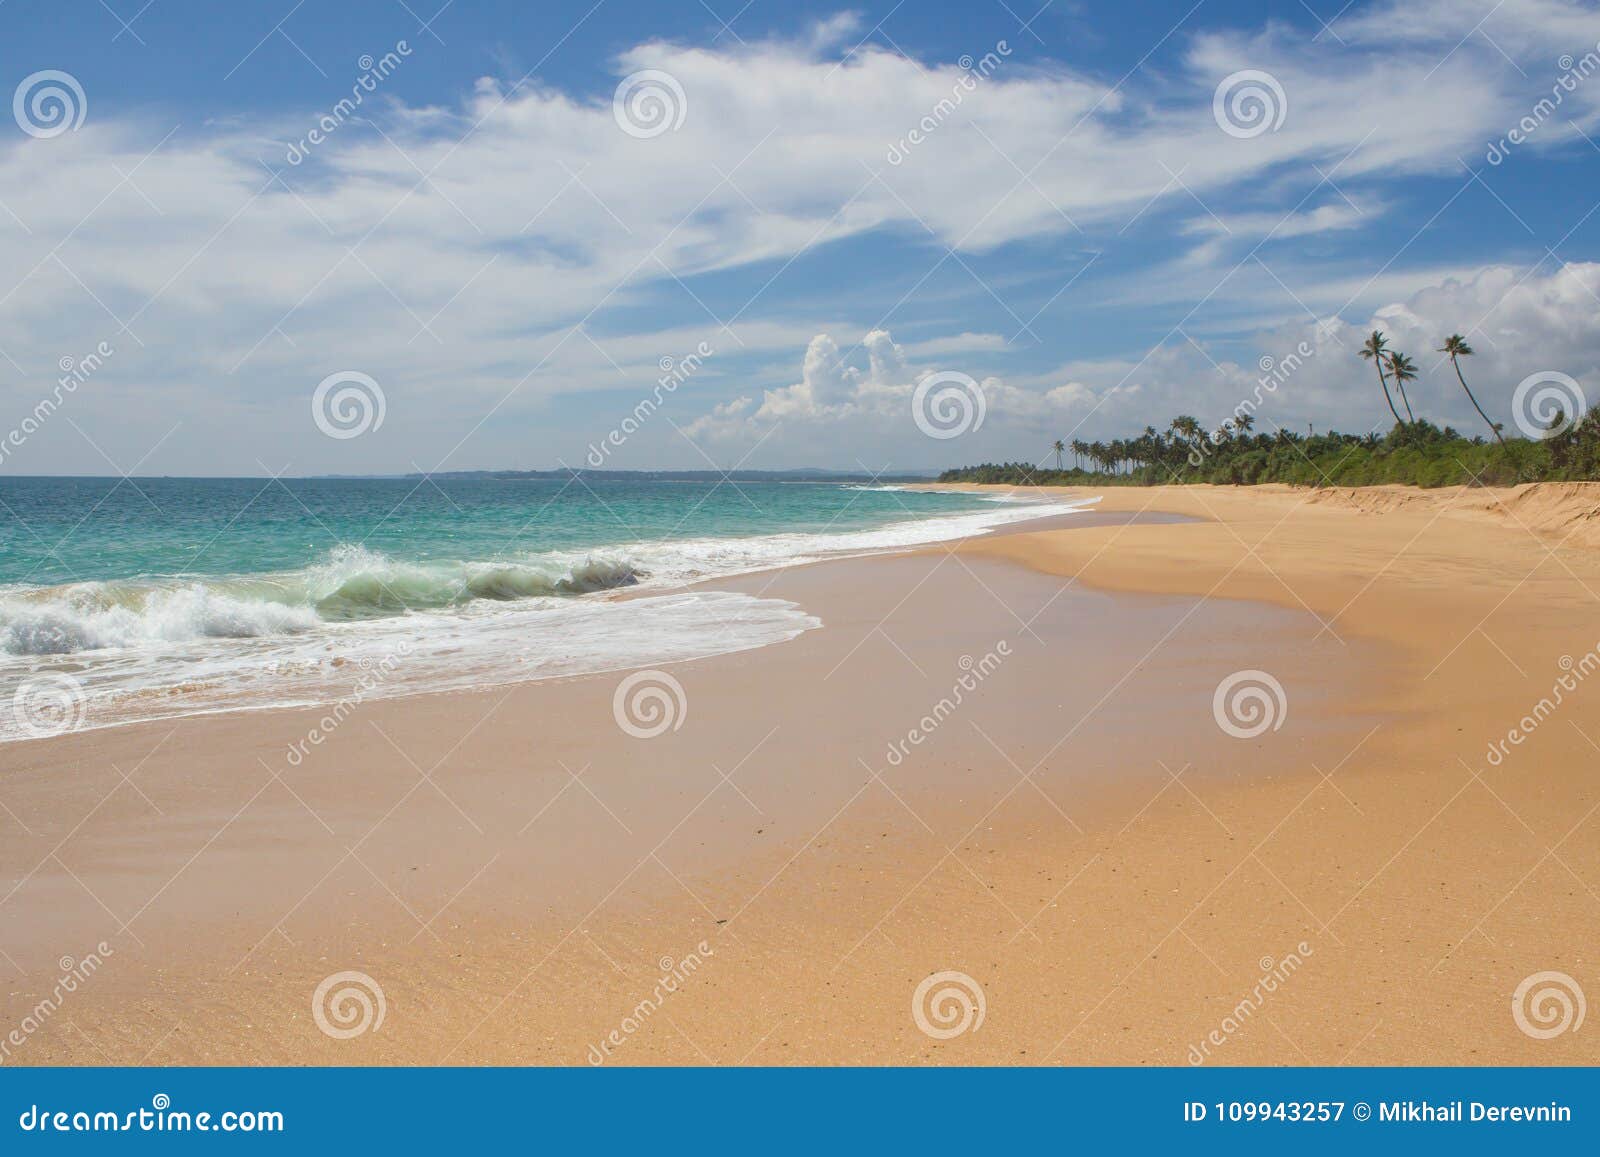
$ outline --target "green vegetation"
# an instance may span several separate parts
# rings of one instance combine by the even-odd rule
[[[1281,429],[1271,433],[1254,433],[1253,404],[1243,403],[1232,418],[1209,433],[1194,416],[1180,415],[1162,432],[1148,425],[1140,436],[1106,442],[1052,441],[1047,450],[1056,457],[1054,470],[1018,461],[946,470],[938,481],[1019,485],[1149,485],[1186,483],[1362,486],[1395,483],[1429,487],[1461,484],[1511,485],[1530,481],[1600,480],[1600,409],[1588,411],[1576,424],[1560,411],[1552,414],[1542,438],[1504,438],[1501,427],[1489,420],[1462,374],[1460,359],[1474,353],[1461,334],[1449,336],[1440,352],[1448,355],[1463,390],[1497,442],[1414,418],[1404,384],[1416,378],[1416,366],[1404,353],[1389,350],[1383,334],[1374,330],[1359,353],[1374,362],[1385,401],[1395,423],[1388,435],[1300,434]],[[1070,452],[1074,463],[1064,469],[1062,456]],[[1407,417],[1394,404],[1396,392]]]

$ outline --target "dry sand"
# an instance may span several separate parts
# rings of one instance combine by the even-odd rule
[[[10,969],[0,1031],[29,1017],[63,966],[106,942],[113,954],[12,1048],[7,1063],[584,1063],[613,1031],[612,1063],[1189,1063],[1203,1047],[1209,1063],[1595,1063],[1596,1026],[1535,1040],[1512,1017],[1512,992],[1530,974],[1556,970],[1600,994],[1600,681],[1578,678],[1600,640],[1600,487],[1350,492],[1187,487],[1104,490],[1098,513],[904,556],[822,564],[722,584],[795,600],[827,624],[787,645],[670,668],[686,694],[682,727],[647,741],[623,735],[611,716],[617,675],[364,705],[299,767],[283,757],[317,714],[271,711],[142,725],[3,747],[0,939]],[[1279,727],[1247,740],[1226,735],[1213,719],[1213,689],[1245,668],[1269,672],[1286,694]],[[322,979],[348,969],[368,974],[384,993],[384,1023],[348,1041],[318,1031],[311,996]],[[969,976],[985,1004],[981,1026],[944,1040],[920,1031],[912,1007],[919,981],[947,969]],[[1566,673],[1576,689],[1502,759],[1486,756]],[[972,686],[949,716],[922,724],[966,673]]]

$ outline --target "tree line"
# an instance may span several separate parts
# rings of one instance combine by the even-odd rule
[[[1210,431],[1193,415],[1177,415],[1163,430],[1147,424],[1141,434],[1109,440],[1055,439],[1041,463],[989,463],[945,471],[939,481],[1023,485],[1219,483],[1223,484],[1364,485],[1406,483],[1425,487],[1458,484],[1508,485],[1532,481],[1600,479],[1600,409],[1580,415],[1554,414],[1536,437],[1506,437],[1504,427],[1490,419],[1465,379],[1460,360],[1474,354],[1464,337],[1453,333],[1438,351],[1448,356],[1463,391],[1495,441],[1417,418],[1405,386],[1417,377],[1416,366],[1404,352],[1390,349],[1382,332],[1373,331],[1358,353],[1376,366],[1382,396],[1395,423],[1387,434],[1301,433],[1281,428],[1261,433],[1252,414],[1242,410]]]

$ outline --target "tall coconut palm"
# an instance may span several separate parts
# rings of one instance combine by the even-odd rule
[[[1416,367],[1406,355],[1397,351],[1390,354],[1388,360],[1391,375],[1395,381],[1407,413],[1408,421],[1414,425],[1415,421],[1404,387],[1404,382],[1415,380],[1417,376]]]
[[[1450,359],[1460,382],[1470,401],[1504,448],[1505,441],[1498,426],[1488,418],[1464,380],[1458,358],[1464,356],[1471,356],[1475,353],[1463,336],[1458,334],[1454,334],[1445,339],[1446,343],[1438,352],[1445,352]]]
[[[1062,470],[1062,456],[1066,448],[1064,441],[1060,439],[1053,441],[1052,448],[1056,456],[1056,468],[1058,472]]]
[[[1397,425],[1402,424],[1398,410],[1394,407],[1391,395],[1388,390],[1384,370],[1384,365],[1386,354],[1386,340],[1381,332],[1374,330],[1359,352],[1362,357],[1373,361],[1377,368],[1385,398]]]

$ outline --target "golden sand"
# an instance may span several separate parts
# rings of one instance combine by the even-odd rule
[[[797,600],[828,625],[787,645],[672,668],[689,705],[682,728],[648,742],[620,735],[610,715],[617,675],[367,705],[302,767],[282,757],[314,712],[262,712],[129,727],[7,747],[4,801],[21,827],[5,844],[0,940],[15,963],[3,1016],[18,1023],[57,979],[58,955],[82,956],[102,937],[116,954],[13,1052],[14,1063],[592,1063],[734,1063],[1595,1063],[1595,1026],[1538,1040],[1513,1015],[1513,992],[1531,974],[1556,971],[1600,996],[1600,678],[1584,683],[1600,638],[1599,486],[1483,490],[1104,489],[1097,515],[900,557],[824,564],[723,584]],[[1285,688],[1280,727],[1240,740],[1216,726],[1212,691],[1231,673],[1259,668]],[[383,989],[384,1023],[348,1041],[321,1032],[311,1006],[319,981],[353,969]],[[961,973],[984,1014],[951,1037],[928,1034],[912,1007],[921,982],[937,972]],[[1003,641],[1010,651],[947,719],[922,720]],[[1565,677],[1559,708],[1539,709]],[[1190,521],[1128,519],[1161,511]]]

